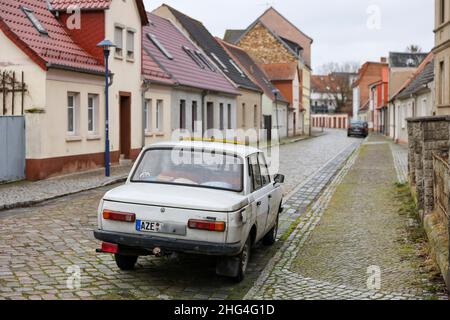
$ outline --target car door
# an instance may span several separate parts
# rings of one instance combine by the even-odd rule
[[[265,235],[268,215],[269,209],[269,198],[267,192],[267,190],[264,185],[259,163],[258,158],[258,154],[254,154],[249,157],[249,170],[251,175],[251,179],[252,195],[254,200],[252,204],[253,212],[256,212],[256,216],[257,232],[256,241],[258,241]]]
[[[279,205],[281,201],[282,194],[280,189],[279,191],[277,186],[277,189],[272,182],[271,179],[268,167],[266,162],[264,153],[260,153],[258,156],[258,160],[260,167],[261,177],[262,175],[263,188],[268,198],[268,204],[269,206],[267,214],[266,228],[266,232],[270,230],[275,224],[276,219],[278,215]]]

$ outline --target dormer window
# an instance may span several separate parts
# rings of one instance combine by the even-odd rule
[[[236,70],[240,73],[241,77],[245,78],[246,77],[244,73],[235,62],[231,59],[229,61]]]
[[[211,53],[211,55],[214,59],[221,67],[224,72],[228,72],[228,70],[224,63],[213,53]]]
[[[151,34],[147,34],[147,36],[153,43],[168,59],[172,60],[174,59],[172,55],[168,51],[159,41],[156,37],[156,36]]]
[[[203,54],[202,52],[196,51],[195,53],[198,58],[212,71],[216,71],[215,67],[213,66]]]
[[[33,25],[37,30],[37,31],[43,35],[47,35],[48,37],[48,32],[35,15],[34,11],[31,9],[23,6],[21,7],[27,17],[31,22]]]
[[[183,46],[183,49],[186,53],[200,68],[205,69],[205,67],[202,63],[202,61],[198,58],[194,52],[194,51],[189,48],[185,46]]]

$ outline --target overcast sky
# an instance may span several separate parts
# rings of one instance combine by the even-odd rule
[[[357,61],[361,63],[369,60],[376,61],[382,56],[387,56],[390,51],[404,51],[409,44],[418,44],[426,51],[432,50],[434,39],[433,29],[434,25],[434,0],[281,0],[145,0],[146,8],[150,11],[162,4],[166,3],[196,19],[202,21],[212,34],[223,38],[225,29],[244,29],[250,24],[271,5],[314,40],[312,55],[312,62],[314,70],[319,70],[322,65],[328,62],[334,62]]]

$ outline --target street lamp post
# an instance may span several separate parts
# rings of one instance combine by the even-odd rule
[[[110,49],[116,46],[110,41],[106,39],[102,41],[96,46],[103,48],[105,64],[105,176],[110,177],[110,150],[109,129],[109,90],[110,82],[109,63]]]
[[[278,96],[280,92],[279,90],[275,88],[275,89],[272,90],[272,94],[273,93],[275,97],[276,115],[276,125],[277,131],[276,129],[277,135],[278,144],[280,144],[281,140],[280,139],[279,128],[279,124],[278,107]]]

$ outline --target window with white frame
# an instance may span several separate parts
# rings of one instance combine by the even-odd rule
[[[156,107],[156,121],[155,130],[159,132],[162,132],[163,130],[163,100],[157,100]]]
[[[78,115],[77,117],[78,111],[78,103],[77,98],[78,94],[76,93],[68,93],[67,100],[67,134],[72,135],[76,135],[77,133],[77,127]]]
[[[134,51],[135,51],[134,47],[135,31],[130,29],[127,29],[127,59],[132,60],[134,59]]]
[[[121,26],[117,26],[116,24],[115,29],[114,36],[115,52],[116,57],[122,57],[123,55],[123,32],[124,28]]]
[[[88,97],[88,133],[91,134],[97,134],[98,132],[98,113],[99,115],[98,108],[98,95],[94,94],[89,94]]]
[[[148,99],[145,101],[144,108],[144,122],[145,132],[151,132],[152,130],[152,121],[151,123],[152,117],[152,100]]]

